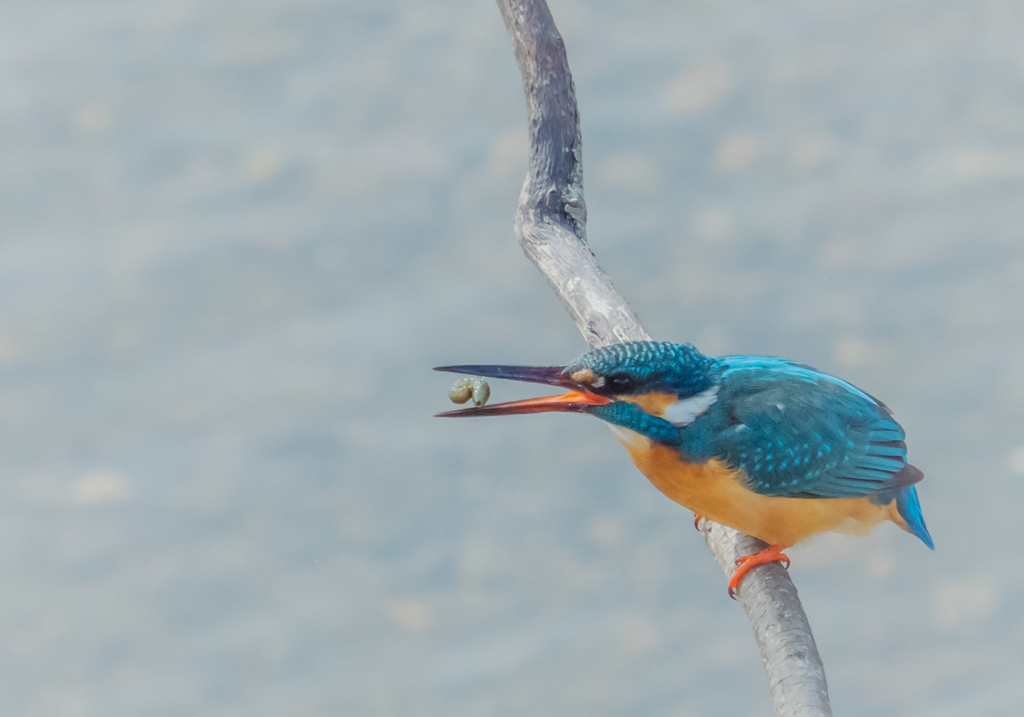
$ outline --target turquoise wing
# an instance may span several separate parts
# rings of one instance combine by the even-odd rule
[[[718,428],[712,440],[714,455],[746,473],[753,491],[764,495],[815,498],[836,498],[872,496],[880,503],[889,503],[900,489],[921,480],[923,473],[906,463],[905,433],[883,404],[851,384],[802,365],[775,358],[742,356],[720,358],[723,371],[718,403]]]

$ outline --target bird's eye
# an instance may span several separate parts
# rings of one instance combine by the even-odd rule
[[[625,393],[633,389],[635,385],[635,381],[632,376],[625,374],[617,374],[608,378],[606,383],[608,391],[613,394],[618,394]]]

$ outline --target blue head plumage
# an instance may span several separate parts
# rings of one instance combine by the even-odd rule
[[[565,367],[562,374],[579,382],[588,384],[587,389],[603,395],[635,395],[651,393],[665,393],[681,398],[689,397],[711,388],[715,384],[716,367],[715,360],[702,354],[690,344],[679,344],[664,342],[627,342],[600,348],[582,355]]]
[[[681,439],[679,428],[684,422],[673,422],[673,417],[663,411],[668,405],[675,404],[685,413],[686,407],[694,403],[702,406],[696,410],[704,410],[714,399],[712,394],[709,402],[702,404],[700,399],[688,403],[686,399],[704,394],[716,385],[719,370],[714,360],[702,354],[691,345],[662,342],[629,342],[604,347],[584,354],[565,367],[562,374],[590,392],[613,399],[610,403],[589,409],[591,414],[612,424],[626,428],[665,445],[679,446]],[[643,396],[653,400],[642,401]]]

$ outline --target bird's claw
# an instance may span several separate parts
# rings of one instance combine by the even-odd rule
[[[782,553],[779,553],[779,557],[774,560],[767,562],[778,562],[782,563],[784,568],[788,569],[790,565],[790,561],[789,557]],[[742,556],[735,561],[735,565],[738,567],[743,565],[752,558],[756,557],[756,555],[752,555]],[[767,564],[765,563],[757,563],[760,564]],[[752,566],[751,568],[757,566]]]
[[[788,569],[790,565],[790,558],[782,552],[783,546],[773,545],[755,554],[738,557],[735,562],[737,568],[729,580],[728,593],[733,600],[737,599],[740,584],[749,571],[758,566],[774,562],[782,563],[784,568]]]

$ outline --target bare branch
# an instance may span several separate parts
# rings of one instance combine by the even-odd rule
[[[522,250],[545,275],[589,344],[594,347],[631,340],[650,340],[635,313],[615,289],[596,261],[585,240],[586,208],[583,196],[581,142],[575,93],[563,42],[544,1],[519,2],[499,0],[498,4],[511,39],[522,76],[527,108],[530,139],[530,164],[519,202],[515,228]]]
[[[650,340],[635,313],[614,288],[586,243],[586,213],[582,182],[582,148],[575,92],[562,40],[544,0],[497,0],[519,64],[527,105],[530,142],[530,161],[515,220],[515,230],[523,251],[547,278],[592,348],[628,340]],[[831,717],[824,670],[808,623],[789,573],[776,563],[754,569],[741,584],[739,599],[753,627],[764,662],[776,715],[788,717]],[[732,529],[702,520],[704,538],[727,575],[733,573],[736,557],[758,552],[765,543]]]

